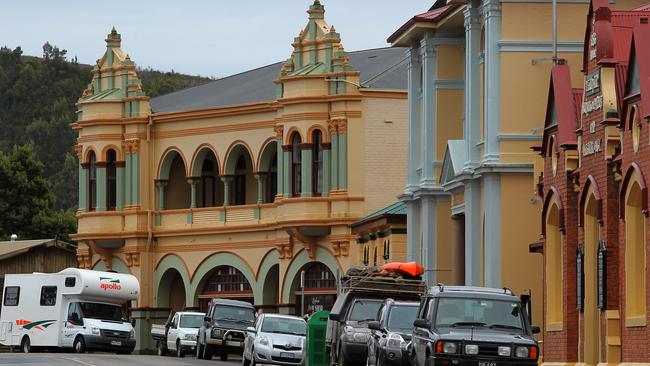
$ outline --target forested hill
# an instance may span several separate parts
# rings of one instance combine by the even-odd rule
[[[0,240],[4,240],[13,233],[17,233],[23,239],[57,235],[64,238],[73,230],[74,214],[77,203],[77,183],[78,165],[74,150],[76,135],[69,125],[75,120],[76,102],[91,79],[91,66],[78,63],[76,59],[67,59],[66,51],[46,43],[43,47],[43,57],[24,56],[21,49],[0,48]],[[150,69],[139,69],[138,74],[142,81],[145,92],[151,97],[208,82],[209,78],[185,75],[173,72],[162,72]],[[60,222],[58,227],[35,227],[37,216],[42,223],[50,219]],[[10,177],[21,177],[43,187],[30,187],[19,179]],[[39,205],[29,200],[39,199]],[[49,226],[58,226],[51,222]]]

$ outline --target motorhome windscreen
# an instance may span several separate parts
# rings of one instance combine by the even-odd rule
[[[225,305],[216,305],[213,310],[213,319],[219,321],[249,322],[253,323],[255,319],[254,309],[246,307],[241,307]]]
[[[188,315],[181,315],[179,328],[195,328],[197,329],[200,328],[204,321],[204,316],[202,315],[194,314]]]
[[[128,321],[125,316],[122,307],[116,305],[96,303],[86,302],[80,302],[79,304],[82,310],[83,317],[86,318],[103,320],[107,321],[126,322]]]
[[[497,330],[522,333],[524,329],[523,327],[522,310],[518,302],[483,299],[451,298],[440,298],[438,302],[435,321],[435,326],[439,328],[444,327],[485,327]]]

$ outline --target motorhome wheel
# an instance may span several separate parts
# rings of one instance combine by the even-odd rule
[[[86,351],[86,347],[85,342],[82,336],[78,336],[75,340],[73,346],[75,354],[76,353],[85,353]]]
[[[24,336],[21,342],[21,352],[24,353],[30,353],[31,351],[31,345],[30,340],[28,336]]]

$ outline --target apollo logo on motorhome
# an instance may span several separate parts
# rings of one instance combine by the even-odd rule
[[[110,277],[101,277],[99,278],[100,282],[100,288],[106,291],[109,290],[113,290],[117,291],[121,290],[122,287],[119,279],[114,279]]]
[[[20,319],[15,321],[16,325],[18,326],[22,326],[23,329],[29,330],[34,329],[43,331],[51,325],[54,324],[55,320],[47,320],[33,321],[22,319]]]

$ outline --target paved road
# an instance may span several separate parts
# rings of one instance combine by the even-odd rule
[[[84,354],[80,355],[76,354],[56,353],[33,353],[29,354],[13,353],[0,353],[0,366],[14,366],[18,365],[35,366],[120,366],[124,365],[151,366],[186,366],[193,365],[232,366],[241,364],[241,359],[234,356],[230,356],[233,360],[228,362],[201,360],[191,357],[179,358],[168,356],[163,357],[150,355],[125,355],[103,354],[99,353],[93,354]]]

